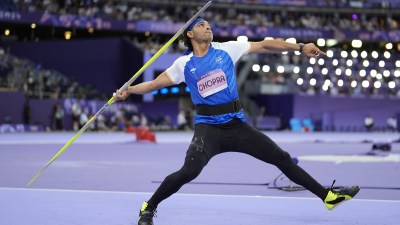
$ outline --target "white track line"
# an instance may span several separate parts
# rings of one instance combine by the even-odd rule
[[[29,191],[36,192],[34,191],[41,192],[56,192],[79,193],[91,193],[114,194],[120,194],[127,195],[125,194],[133,195],[131,194],[142,195],[150,195],[153,193],[147,192],[139,192],[117,191],[113,191],[91,190],[78,190],[58,189],[54,189],[32,188],[18,188],[4,187],[0,187],[0,191],[4,190],[5,191]],[[306,200],[320,200],[315,197],[293,197],[271,196],[249,195],[231,195],[209,194],[199,194],[179,193],[175,193],[174,196],[183,196],[206,197],[213,197],[236,198],[251,198],[274,199],[283,199]],[[400,203],[400,200],[388,200],[366,199],[353,199],[352,201],[375,202],[377,202]]]

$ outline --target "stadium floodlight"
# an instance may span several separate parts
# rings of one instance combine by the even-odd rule
[[[362,46],[362,41],[357,39],[352,40],[352,44],[351,42],[353,48],[361,48]]]

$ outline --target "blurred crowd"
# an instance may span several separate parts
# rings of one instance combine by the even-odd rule
[[[99,96],[99,93],[92,87],[90,85],[84,86],[57,71],[44,68],[39,63],[33,62],[31,60],[15,56],[9,53],[3,48],[0,47],[0,88],[14,90],[18,90],[22,91],[31,98],[49,98],[54,99],[83,97],[94,98]]]
[[[124,104],[116,103],[111,108],[104,113],[97,116],[96,120],[88,126],[88,130],[95,131],[126,131],[135,130],[135,128],[146,127],[154,131],[182,130],[191,129],[190,123],[191,119],[186,113],[182,119],[180,112],[177,116],[177,124],[174,124],[171,115],[167,115],[160,113],[158,114],[154,112],[148,115],[139,109],[141,108],[136,105],[137,104],[129,103]],[[77,131],[83,127],[96,112],[90,106],[93,100],[79,99],[70,99],[63,101],[57,101],[53,108],[51,130],[63,130],[70,129]],[[30,124],[30,121],[24,119],[24,124]],[[23,112],[28,114],[29,117],[29,112]]]
[[[251,71],[248,71],[247,86],[254,95],[255,85],[269,84],[282,87],[283,92],[300,93],[311,95],[321,94],[340,95],[387,95],[400,97],[400,61],[396,47],[386,50],[355,50],[333,47],[331,56],[310,59],[294,53],[280,54],[259,55]],[[301,12],[265,10],[258,10],[235,7],[210,7],[203,16],[214,24],[237,26],[255,26],[285,28],[302,28],[332,30],[374,31],[381,30],[399,30],[400,15],[393,15],[389,13],[341,13],[333,9],[329,12]],[[0,4],[0,9],[15,11],[44,12],[135,21],[143,20],[181,22],[191,17],[195,7],[187,4],[164,4],[146,3],[140,4],[136,1],[94,0],[2,0]],[[24,91],[29,98],[41,98],[62,99],[67,98],[86,99],[103,98],[102,94],[89,85],[84,86],[57,71],[42,68],[40,63],[17,57],[10,54],[4,49],[0,48],[0,88]],[[174,128],[170,118],[163,116],[153,116],[149,117],[140,112],[121,109],[111,116],[98,118],[96,125],[90,129],[101,130],[122,130],[130,126],[148,126],[155,130],[166,130]],[[156,34],[151,34],[145,41],[136,39],[132,40],[141,50],[156,53],[166,42]],[[73,115],[73,129],[76,130],[84,124],[92,114],[75,106],[70,113]],[[192,128],[190,113],[181,111],[177,116],[177,129],[187,130]],[[63,129],[62,119],[65,113],[60,105],[56,105],[54,109],[54,126],[58,131]],[[182,42],[175,42],[166,52],[182,52],[186,49]],[[246,63],[246,59],[238,65]],[[366,56],[361,56],[364,51]],[[233,2],[229,0],[221,2]],[[365,81],[369,84],[364,85]]]
[[[321,94],[340,95],[379,95],[400,97],[400,60],[398,50],[385,50],[377,51],[355,50],[347,51],[337,47],[326,49],[332,54],[315,59],[292,53],[284,54],[277,54],[259,55],[256,60],[246,79],[247,87],[250,87],[252,94],[265,94],[267,93],[254,92],[259,85],[269,84],[281,87],[281,93],[303,93],[311,95]],[[49,98],[53,99],[72,98],[107,99],[106,95],[99,92],[90,85],[82,85],[57,71],[44,68],[39,64],[26,59],[17,57],[8,53],[0,47],[0,87],[12,90],[21,90],[31,98]],[[146,41],[146,45],[153,46],[153,50],[144,48],[143,51],[156,51],[157,42]],[[183,45],[181,49],[177,48],[175,50],[183,53]],[[237,74],[241,74],[239,65]],[[144,44],[138,42],[138,47]],[[367,87],[363,83],[368,82]]]
[[[328,13],[324,12],[296,12],[281,10],[277,11],[267,10],[250,10],[243,7],[211,7],[204,13],[204,17],[216,24],[221,25],[231,25],[235,26],[242,25],[251,26],[276,27],[301,28],[322,29],[363,30],[370,31],[386,29],[387,30],[398,29],[400,17],[389,13],[381,14],[368,14],[340,13],[334,9]],[[60,14],[70,14],[91,17],[97,17],[135,21],[143,20],[180,22],[185,21],[192,16],[193,11],[197,9],[192,6],[187,6],[181,2],[177,1],[170,4],[164,4],[137,2],[133,1],[105,0],[46,0],[42,1],[36,0],[3,0],[0,6],[0,8],[17,11],[44,12]]]

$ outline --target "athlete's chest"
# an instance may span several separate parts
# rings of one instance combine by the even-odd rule
[[[220,50],[210,49],[208,53],[204,57],[199,57],[193,56],[190,60],[186,65],[187,67],[185,75],[187,79],[188,78],[194,81],[197,81],[211,74],[220,73],[228,74],[226,63],[229,61],[228,54],[225,52]]]
[[[219,92],[227,88],[228,86],[228,77],[232,75],[228,68],[228,71],[226,65],[228,55],[222,51],[212,51],[202,57],[197,57],[193,56],[189,62],[186,77],[186,83],[190,84],[197,89],[199,94],[204,98]]]

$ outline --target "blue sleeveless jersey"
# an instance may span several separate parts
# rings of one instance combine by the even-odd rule
[[[235,64],[243,54],[247,54],[250,45],[246,42],[240,42],[233,41],[229,42],[221,43],[212,42],[208,51],[203,57],[197,57],[192,53],[188,55],[182,56],[175,61],[171,67],[166,70],[167,74],[173,83],[177,83],[185,82],[189,88],[192,101],[195,105],[217,105],[227,103],[239,98],[238,93],[236,79]],[[234,118],[237,118],[245,122],[246,120],[242,110],[238,112],[211,116],[195,115],[194,123],[220,124],[228,122]]]

